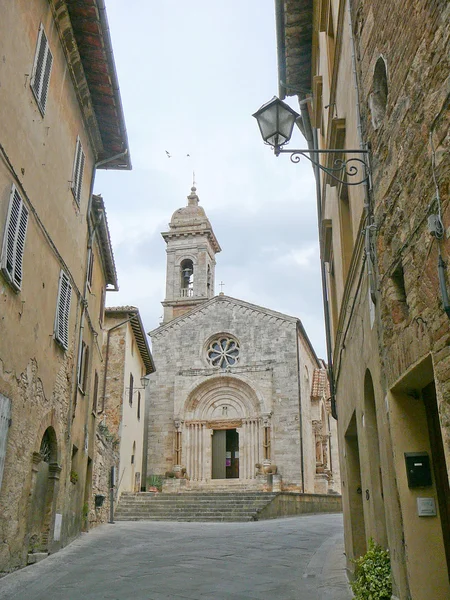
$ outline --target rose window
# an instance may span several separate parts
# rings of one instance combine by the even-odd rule
[[[220,338],[213,340],[210,344],[207,351],[207,357],[209,362],[213,367],[226,368],[235,365],[239,359],[239,345],[237,341],[229,337],[220,337]]]

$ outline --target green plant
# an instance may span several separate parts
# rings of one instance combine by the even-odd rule
[[[82,507],[82,515],[84,519],[86,519],[89,513],[89,506],[87,502],[85,502]]]
[[[384,550],[370,537],[366,554],[353,561],[355,565],[355,577],[351,585],[356,600],[390,600],[392,592],[391,571],[390,558],[388,550]]]
[[[147,483],[149,487],[153,487],[157,489],[158,491],[162,491],[163,476],[157,475],[152,474],[154,475],[149,475],[147,479]]]
[[[74,484],[76,484],[78,480],[78,474],[75,470],[71,470],[70,475],[70,481]]]

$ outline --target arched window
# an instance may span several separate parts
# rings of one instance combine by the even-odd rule
[[[210,265],[208,265],[207,270],[207,295],[209,298],[211,291],[211,272]]]
[[[369,101],[372,119],[373,128],[378,130],[383,120],[386,112],[388,91],[387,77],[386,64],[382,56],[380,56],[377,61],[374,70],[372,92]]]
[[[194,294],[194,269],[192,260],[186,259],[181,262],[180,267],[180,279],[181,283],[180,288],[180,295],[183,297],[192,297]]]

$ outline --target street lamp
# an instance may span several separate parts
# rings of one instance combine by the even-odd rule
[[[138,390],[144,389],[148,386],[149,380],[145,375],[140,378],[140,382],[142,387],[136,387],[134,386],[125,388],[125,392],[129,392],[132,388],[133,392],[131,393],[135,394],[133,393]]]
[[[283,145],[290,141],[295,121],[301,116],[290,107],[275,96],[274,95],[273,99],[266,103],[257,111],[253,115],[256,119],[258,123],[262,137],[265,143],[274,147],[276,156],[278,155],[277,150]]]
[[[368,161],[369,149],[286,149],[282,147],[290,141],[295,122],[301,116],[289,106],[275,96],[270,101],[266,103],[257,111],[253,115],[257,121],[264,143],[273,147],[276,156],[282,153],[290,153],[290,160],[294,163],[299,163],[302,156],[306,158],[312,163],[336,181],[344,185],[358,185],[370,182],[370,171]],[[328,154],[342,156],[344,157],[335,159],[332,166],[325,166],[320,163],[320,156]],[[347,159],[345,155],[353,155]]]

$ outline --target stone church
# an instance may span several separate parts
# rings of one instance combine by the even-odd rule
[[[187,206],[174,211],[168,231],[161,233],[167,245],[166,297],[163,302],[164,316],[161,326],[150,333],[156,370],[150,377],[147,401],[148,440],[147,475],[174,476],[184,489],[209,490],[217,488],[292,491],[307,493],[340,493],[340,485],[335,422],[330,413],[328,386],[325,365],[317,357],[300,320],[223,294],[214,295],[215,255],[222,250],[196,193],[196,188],[192,187]]]

